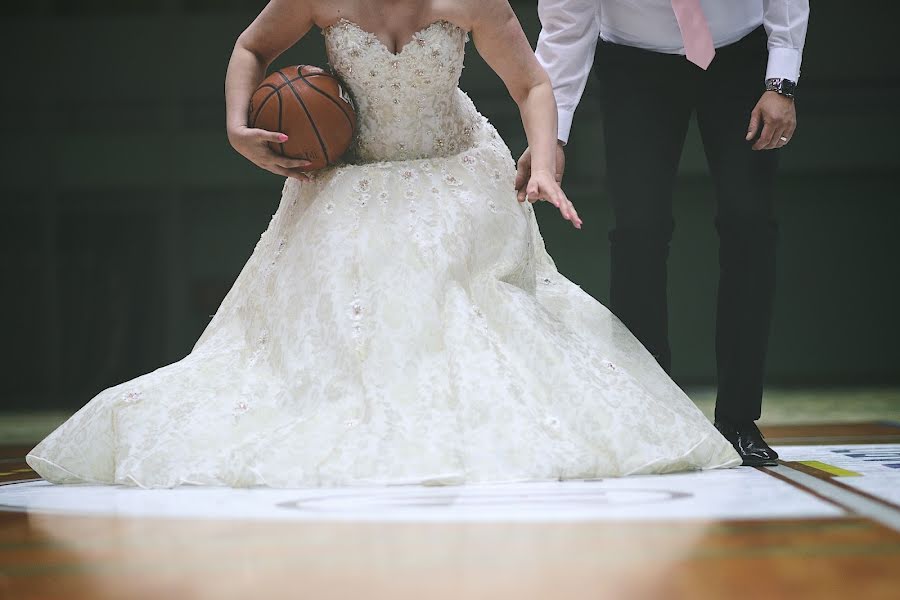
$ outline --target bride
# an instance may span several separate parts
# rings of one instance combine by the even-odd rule
[[[560,274],[545,250],[530,202],[551,201],[577,229],[582,220],[555,180],[556,109],[551,86],[506,0],[273,0],[237,41],[226,79],[228,136],[236,150],[260,167],[287,178],[279,208],[226,298],[188,357],[102,392],[28,453],[27,463],[48,481],[109,483],[166,488],[181,484],[284,487],[491,482],[602,477],[736,466],[741,461],[733,449],[628,331],[607,309]],[[281,158],[267,148],[283,134],[247,128],[248,99],[272,61],[316,25],[322,29],[330,64],[356,98],[359,128],[352,159],[345,165],[305,174],[306,162]],[[526,203],[516,199],[514,159],[493,128],[458,87],[468,35],[518,104],[533,157]]]

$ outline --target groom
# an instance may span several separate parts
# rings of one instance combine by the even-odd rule
[[[564,151],[573,117],[592,66],[599,77],[609,189],[616,223],[609,235],[611,246],[610,308],[669,372],[671,363],[667,328],[666,263],[673,230],[672,191],[690,117],[695,113],[717,196],[715,223],[720,239],[716,348],[718,387],[715,426],[736,448],[746,465],[774,465],[778,455],[767,445],[754,422],[760,417],[765,358],[773,304],[777,232],[773,196],[779,149],[789,143],[796,127],[794,100],[809,12],[808,0],[539,0],[538,11],[543,26],[535,53],[552,80],[559,112],[557,176],[561,181],[565,163]],[[522,201],[530,167],[530,151],[526,149],[520,160],[516,186]]]

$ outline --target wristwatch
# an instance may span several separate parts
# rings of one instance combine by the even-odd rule
[[[797,85],[797,83],[791,80],[782,78],[770,78],[765,80],[765,89],[768,91],[772,91],[789,98],[794,98]]]

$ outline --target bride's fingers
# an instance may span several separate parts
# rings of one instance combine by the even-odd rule
[[[276,155],[276,157],[273,162],[282,168],[294,170],[304,170],[312,165],[311,161],[300,159],[293,159]]]
[[[260,165],[265,169],[277,175],[297,179],[301,181],[308,181],[308,177],[305,173],[290,170],[275,164],[269,164],[267,165]]]
[[[560,208],[559,200],[556,196],[553,190],[546,190],[542,188],[538,188],[536,195],[539,200],[543,200],[555,206],[555,207]]]
[[[286,134],[279,132],[273,132],[261,129],[250,129],[248,132],[262,142],[283,143],[288,141],[288,137]]]
[[[559,189],[551,189],[546,192],[545,195],[551,203],[562,211],[564,216],[566,216],[565,201],[565,197]]]
[[[268,147],[265,147],[264,154],[261,158],[262,161],[268,164],[274,164],[286,169],[296,170],[308,169],[312,164],[312,162],[304,159],[297,159],[282,155]]]
[[[288,169],[287,170],[290,174],[290,176],[304,182],[311,181],[312,175],[310,171],[308,171],[306,166]]]
[[[565,219],[570,221],[576,228],[580,229],[582,222],[573,204],[561,190],[555,190],[554,194],[562,215]]]
[[[574,206],[571,202],[567,200],[569,207],[570,213],[572,217],[571,221],[576,228],[580,229],[583,222],[577,212]]]
[[[304,65],[301,70],[303,75],[305,76],[317,74],[323,74],[327,72],[320,67],[309,65]]]
[[[583,222],[577,212],[573,204],[569,200],[569,204],[572,216],[572,223],[577,229],[581,229]]]

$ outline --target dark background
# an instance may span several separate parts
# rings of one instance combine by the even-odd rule
[[[265,3],[257,0],[34,0],[0,5],[5,82],[2,100],[0,183],[0,261],[3,364],[2,409],[77,408],[104,388],[181,358],[189,351],[233,281],[277,206],[282,180],[253,167],[230,149],[223,131],[223,76],[234,40]],[[814,1],[798,101],[799,131],[783,156],[778,203],[782,234],[778,298],[769,361],[770,383],[780,385],[876,385],[900,383],[897,259],[900,254],[898,193],[900,74],[897,65],[896,18],[892,3],[852,4],[835,0]],[[671,260],[670,293],[675,377],[682,384],[714,384],[713,336],[717,243],[712,225],[712,189],[695,128],[685,149],[676,194],[676,231]],[[576,116],[565,186],[587,224],[577,233],[544,207],[539,210],[543,233],[561,271],[603,302],[607,299],[609,211],[594,79]],[[515,104],[471,47],[461,86],[498,128],[517,158],[525,143]],[[321,35],[314,30],[276,64],[324,63]],[[534,1],[512,2],[532,43],[540,30]]]

